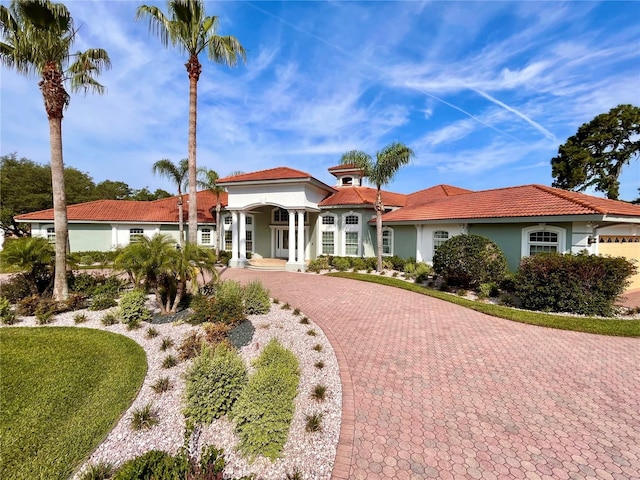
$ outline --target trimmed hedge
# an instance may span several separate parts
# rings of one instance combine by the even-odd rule
[[[611,316],[614,312],[614,302],[627,286],[629,277],[638,270],[631,262],[621,257],[604,257],[585,254],[572,255],[568,254],[545,253],[523,258],[515,279],[515,289],[521,301],[521,305],[524,309],[558,312],[567,312],[585,315]]]
[[[433,270],[444,279],[448,285],[466,288],[474,288],[484,283],[494,282],[498,283],[507,272],[507,262],[503,253],[495,243],[484,237],[477,235],[458,235],[449,239],[435,251],[433,259]]]
[[[283,347],[276,339],[269,342],[255,362],[256,372],[250,379],[240,396],[233,411],[233,417],[236,423],[236,431],[240,438],[240,450],[251,458],[262,455],[272,460],[278,458],[287,439],[295,408],[294,400],[296,396],[300,377],[298,360],[293,353]]]
[[[229,412],[235,403],[247,381],[247,372],[243,362],[236,351],[224,344],[219,344],[213,351],[205,346],[186,374],[185,399],[186,406],[183,413],[191,422],[207,424]]]

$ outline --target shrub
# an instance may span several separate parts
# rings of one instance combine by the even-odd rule
[[[80,480],[106,480],[112,478],[115,468],[111,463],[103,462],[99,462],[99,463],[92,465],[80,476]]]
[[[107,313],[102,317],[101,322],[103,325],[108,326],[115,325],[115,324],[119,323],[117,317],[112,313]]]
[[[164,479],[176,479],[182,477],[176,476],[176,462],[173,456],[165,452],[156,450],[152,450],[144,454],[126,462],[120,467],[113,477],[113,480],[141,480]]]
[[[179,355],[180,360],[187,360],[195,357],[200,354],[202,348],[203,340],[201,336],[195,331],[193,331],[183,339],[178,349]]]
[[[324,362],[323,361],[319,361],[314,364],[315,368],[319,369],[323,369],[325,366]]]
[[[160,377],[151,387],[154,391],[154,392],[159,394],[168,391],[171,387],[172,386],[169,377]]]
[[[96,287],[100,282],[99,277],[88,273],[82,272],[83,273],[74,274],[70,275],[69,280],[69,289],[71,292],[82,293],[88,296],[92,296],[94,291]]]
[[[233,411],[233,415],[240,440],[239,449],[251,458],[261,454],[272,460],[278,457],[287,439],[295,407],[294,400],[297,393],[299,381],[298,361],[294,354],[280,345],[274,338],[263,350],[254,363],[257,369],[256,373],[251,377],[242,392]]]
[[[487,283],[483,283],[479,285],[477,292],[480,298],[497,297],[499,294],[499,288],[495,282],[489,282]]]
[[[100,276],[96,276],[97,284],[93,290],[92,295],[93,296],[97,295],[108,294],[115,298],[117,297],[122,289],[126,283],[115,276],[102,276],[98,275]]]
[[[247,372],[243,362],[236,351],[222,344],[213,349],[205,347],[189,369],[186,375],[184,415],[191,421],[197,423],[211,423],[214,419],[219,418],[229,412],[237,400],[243,388],[247,382]]]
[[[204,329],[206,341],[211,345],[215,345],[224,341],[227,337],[232,327],[229,325],[218,323],[211,323],[207,322],[209,323],[204,324]]]
[[[215,296],[212,298],[201,296],[194,297],[191,306],[193,313],[190,318],[191,323],[196,324],[207,322],[219,322],[232,325],[244,319],[243,290],[239,282],[228,280],[218,283],[215,292]]]
[[[313,389],[311,394],[311,398],[318,402],[324,401],[324,400],[326,396],[327,387],[325,385],[317,384]]]
[[[499,288],[504,291],[508,293],[514,293],[516,289],[516,274],[508,272],[499,282]]]
[[[164,359],[162,365],[163,368],[167,369],[172,368],[178,364],[178,361],[176,357],[172,355],[167,355]]]
[[[429,278],[433,271],[431,266],[423,262],[418,262],[415,267],[415,283],[422,283],[426,282]]]
[[[2,284],[2,296],[7,299],[11,303],[16,304],[21,300],[32,295],[29,282],[23,274],[14,274],[7,281]]]
[[[247,314],[265,314],[269,312],[271,305],[269,294],[269,292],[258,279],[247,284],[243,289],[244,313]]]
[[[199,293],[204,296],[213,296],[215,293],[217,286],[217,280],[213,279],[204,285],[199,289]]]
[[[37,295],[34,295],[23,298],[18,301],[16,308],[16,313],[21,316],[34,316],[39,305],[41,300],[41,297]]]
[[[320,256],[315,259],[310,261],[307,266],[307,271],[318,273],[322,270],[329,270],[331,267],[329,257],[324,256]]]
[[[603,257],[584,254],[573,255],[569,254],[539,254],[522,259],[516,278],[516,292],[520,299],[522,308],[536,310],[607,316],[614,314],[614,301],[624,291],[629,277],[635,273],[636,269],[631,262],[621,257]]]
[[[133,430],[149,429],[159,423],[158,413],[156,409],[154,409],[151,403],[147,403],[144,407],[134,410],[132,415],[131,426]]]
[[[305,316],[298,322],[301,324],[307,325],[310,324],[309,318]]]
[[[404,267],[407,262],[407,260],[396,255],[394,255],[390,257],[386,257],[385,259],[390,265],[392,269],[396,271],[401,272],[404,270]]]
[[[321,352],[323,349],[322,345],[320,344],[316,344],[313,348],[313,350],[318,351],[316,352]]]
[[[352,259],[351,263],[351,267],[353,271],[367,270],[367,265],[366,261],[362,258],[357,257]]]
[[[483,283],[498,282],[503,278],[507,270],[507,263],[504,255],[497,245],[487,238],[476,235],[458,235],[449,239],[435,251],[433,259],[433,268],[436,273],[442,276],[448,285],[466,288],[474,288]]]
[[[164,337],[161,344],[160,349],[161,351],[165,351],[171,348],[174,344],[174,342],[172,338],[168,337]]]
[[[322,431],[322,426],[321,422],[324,414],[320,413],[310,415],[306,415],[305,420],[305,430],[310,433]]]
[[[36,313],[36,317],[38,325],[45,325],[49,324],[53,322],[55,318],[55,311],[42,311]]]
[[[159,334],[158,330],[157,329],[153,327],[149,327],[146,332],[146,335],[149,339],[157,337]]]
[[[281,306],[282,311],[283,310],[290,310],[291,308],[290,304],[288,303],[286,303]]]
[[[217,259],[220,264],[227,266],[232,255],[231,252],[225,251],[223,250],[219,252],[219,254],[218,259]]]
[[[317,334],[315,330],[313,329],[311,329],[306,332],[308,334],[306,335],[312,336],[316,336]]]
[[[108,293],[98,293],[93,296],[91,304],[89,310],[95,311],[104,310],[113,307],[117,305],[114,294]]]
[[[7,325],[11,325],[15,323],[16,317],[15,312],[11,308],[9,300],[3,297],[0,297],[0,323]]]
[[[340,271],[344,271],[348,270],[351,266],[351,262],[349,258],[345,257],[333,257],[331,265],[337,270]]]
[[[58,308],[58,312],[69,311],[74,311],[82,309],[87,306],[87,300],[85,295],[81,293],[71,293],[65,301],[59,303]]]
[[[143,321],[149,321],[153,318],[151,312],[145,305],[147,298],[146,292],[136,289],[124,294],[120,300],[119,307],[119,316],[123,324],[129,325],[133,323],[137,323]]]

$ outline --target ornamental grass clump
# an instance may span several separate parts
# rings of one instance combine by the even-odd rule
[[[185,407],[183,412],[191,424],[199,423],[208,424],[228,413],[236,402],[247,382],[247,373],[246,368],[242,360],[235,350],[225,344],[219,344],[213,349],[205,345],[200,355],[194,359],[193,363],[187,372],[184,399]]]
[[[278,459],[287,439],[295,408],[294,400],[297,394],[300,377],[298,360],[294,354],[282,346],[277,340],[273,339],[265,347],[253,364],[257,369],[244,388],[232,413],[240,440],[239,449],[250,458],[262,455],[272,460]]]

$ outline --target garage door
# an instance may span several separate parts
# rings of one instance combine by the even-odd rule
[[[623,257],[636,261],[635,266],[640,269],[640,236],[608,235],[599,235],[598,254]],[[640,288],[640,272],[639,272],[631,278],[631,283],[629,289],[636,289]]]

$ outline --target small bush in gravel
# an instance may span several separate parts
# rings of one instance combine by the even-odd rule
[[[205,338],[208,344],[215,346],[217,344],[224,341],[227,337],[232,327],[230,325],[219,323],[212,323],[208,322],[202,325],[205,333]]]
[[[288,480],[303,480],[303,478],[302,474],[298,468],[296,468],[298,467],[294,468],[293,472],[287,472],[286,475],[285,479]]]
[[[315,330],[313,329],[311,329],[306,332],[308,334],[306,335],[312,336],[316,336],[317,334]]]
[[[151,387],[154,391],[154,392],[159,394],[168,391],[171,387],[172,386],[169,377],[160,377]]]
[[[323,349],[322,345],[320,344],[316,344],[313,348],[313,350],[318,351],[316,352],[321,352]]]
[[[113,307],[117,305],[114,294],[108,293],[101,293],[95,295],[92,300],[89,310],[95,311],[104,310]]]
[[[55,311],[51,310],[46,310],[48,311],[43,311],[37,312],[35,316],[36,316],[37,324],[40,325],[45,325],[53,323],[55,319]]]
[[[80,480],[104,480],[111,479],[113,474],[115,470],[113,464],[106,462],[101,462],[92,465],[80,476]]]
[[[306,415],[305,420],[305,430],[310,433],[313,433],[322,431],[322,419],[323,417],[322,413],[318,413],[310,415]]]
[[[167,369],[172,368],[178,364],[178,360],[175,356],[171,355],[167,355],[164,359],[162,364],[163,368]]]
[[[295,308],[292,313],[294,314],[292,315],[299,316],[300,314],[301,313],[299,308]]]
[[[201,335],[198,332],[194,331],[189,334],[185,336],[178,348],[179,356],[180,360],[187,360],[195,357],[200,354],[204,341]]]
[[[280,303],[278,299],[276,298],[273,299],[273,304],[278,304]]]
[[[247,381],[247,373],[245,365],[236,351],[221,343],[213,349],[205,346],[200,355],[196,358],[186,374],[184,415],[193,423],[211,423],[214,419],[219,418],[229,412],[236,402]]]
[[[133,412],[131,423],[131,428],[134,430],[150,429],[151,428],[159,423],[159,419],[157,410],[153,408],[153,404],[149,403],[143,407],[135,410]]]
[[[151,312],[145,305],[147,298],[146,292],[136,289],[124,294],[120,300],[119,307],[119,316],[123,324],[128,325],[132,323],[138,323],[144,321],[149,321],[153,318]]]
[[[282,311],[283,310],[290,310],[291,308],[292,307],[288,304],[290,303],[286,303],[281,306]]]
[[[137,480],[142,479],[146,480],[157,479],[165,479],[186,478],[185,475],[179,476],[175,458],[169,454],[165,452],[157,450],[152,450],[144,454],[126,462],[120,467],[113,477],[113,480]]]
[[[483,283],[479,285],[477,292],[479,298],[483,298],[496,297],[499,295],[499,290],[498,285],[494,282],[486,282],[488,283]]]
[[[326,394],[327,388],[325,385],[317,384],[313,389],[311,394],[311,398],[319,402],[324,401]]]
[[[323,361],[319,361],[314,364],[315,368],[319,369],[323,369],[325,366],[324,362]]]
[[[191,324],[199,324],[205,322],[214,322],[232,325],[244,319],[243,290],[239,282],[228,280],[219,283],[216,288],[214,297],[208,297],[200,295],[193,298],[190,308],[193,312],[189,320]]]
[[[11,308],[9,300],[3,297],[0,297],[0,323],[7,325],[14,325],[16,318],[15,312]]]
[[[269,292],[258,279],[247,284],[243,289],[244,312],[247,314],[265,314],[269,312],[271,305],[269,294]]]
[[[110,326],[119,323],[117,317],[112,313],[107,313],[102,317],[101,322],[104,326]]]
[[[84,323],[88,320],[87,316],[84,314],[83,314],[80,313],[73,316],[73,320],[75,324],[79,324]]]
[[[173,347],[174,343],[173,339],[169,337],[164,337],[160,346],[160,350],[162,351],[166,351],[172,347]]]
[[[303,317],[300,321],[299,323],[306,325],[308,325],[310,322],[308,318],[307,317]]]
[[[58,308],[58,312],[70,311],[74,311],[82,309],[87,306],[87,299],[85,295],[81,293],[73,293],[64,301],[59,303]]]
[[[17,303],[16,310],[17,315],[22,316],[34,316],[42,298],[38,295],[33,295],[23,298]]]
[[[149,327],[146,332],[146,335],[149,339],[157,337],[159,334],[158,330],[157,329],[153,327]]]
[[[260,355],[254,362],[256,373],[252,375],[242,392],[233,411],[233,417],[236,423],[236,431],[240,437],[239,449],[251,459],[260,454],[272,460],[278,458],[287,439],[295,407],[294,400],[296,396],[299,382],[299,365],[296,356],[280,344],[277,340],[273,339],[264,348]]]

